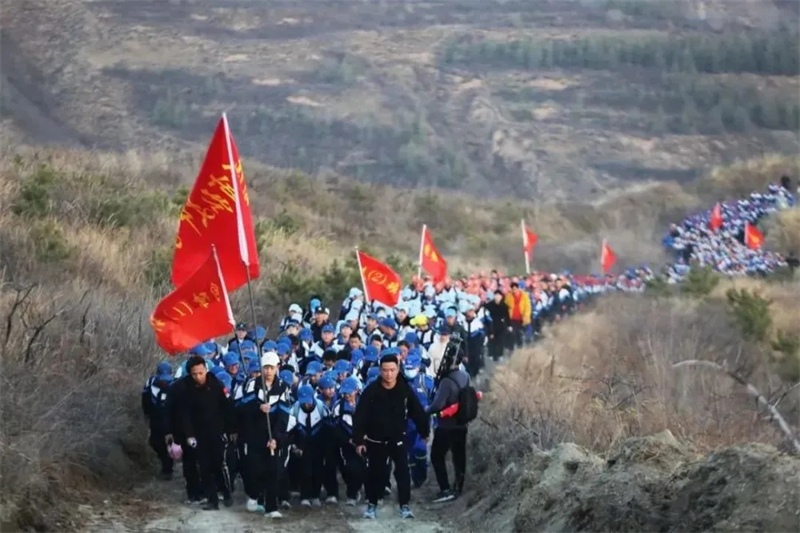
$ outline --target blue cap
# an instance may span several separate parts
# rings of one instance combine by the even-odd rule
[[[216,376],[217,376],[223,373],[227,373],[223,366],[213,366],[210,372]]]
[[[360,385],[358,381],[355,377],[349,377],[342,381],[340,388],[340,394],[351,394],[357,391]]]
[[[249,374],[256,373],[260,373],[262,369],[261,368],[260,360],[257,358],[253,358],[248,361],[247,368],[247,373]]]
[[[379,356],[379,352],[377,348],[372,345],[366,346],[365,352],[364,359],[369,362],[376,362]]]
[[[316,310],[317,308],[321,306],[321,302],[320,300],[316,298],[312,298],[309,303],[309,306],[312,311]]]
[[[156,374],[159,376],[163,376],[168,375],[172,376],[173,373],[171,364],[166,361],[158,363],[156,370]]]
[[[393,329],[397,329],[397,325],[396,321],[392,318],[388,317],[380,321],[380,326]]]
[[[206,343],[201,343],[191,349],[188,353],[205,357],[214,353],[214,352],[209,349]]]
[[[333,325],[329,324],[327,324],[322,327],[321,332],[324,333],[335,333],[335,329]]]
[[[369,368],[367,375],[368,379],[377,378],[380,374],[380,368],[376,366],[373,366]]]
[[[307,364],[305,375],[307,376],[314,375],[320,373],[322,370],[322,365],[317,361],[312,361]]]
[[[226,367],[236,365],[240,363],[239,359],[238,354],[229,351],[223,357],[223,362]]]
[[[437,333],[441,335],[448,335],[452,334],[452,329],[449,325],[445,324],[441,324],[437,329]]]
[[[230,389],[230,388],[232,384],[232,377],[227,372],[223,372],[223,373],[217,375],[218,380],[222,383],[224,387]]]
[[[267,341],[263,343],[262,350],[263,351],[265,352],[270,351],[276,351],[277,347],[277,343],[273,340],[267,340]]]
[[[292,385],[294,381],[294,375],[291,370],[282,370],[279,374],[279,380],[287,385]]]
[[[262,340],[266,337],[267,331],[265,327],[259,325],[252,329],[248,333],[251,337],[257,341]]]
[[[419,353],[409,352],[403,364],[404,369],[418,369],[421,365],[421,358]]]
[[[281,356],[288,354],[290,350],[291,346],[285,343],[278,343],[276,350],[277,354]]]
[[[336,381],[331,377],[325,374],[320,380],[318,384],[320,389],[327,389],[335,387]]]
[[[298,389],[297,394],[297,398],[299,403],[304,404],[309,404],[314,403],[314,392],[313,388],[309,385],[303,385]]]
[[[310,328],[304,328],[299,331],[299,336],[301,340],[309,340],[313,339],[313,333]]]
[[[343,373],[347,373],[351,371],[351,365],[349,361],[342,359],[335,362],[334,371],[339,374]]]
[[[354,349],[351,353],[351,361],[353,365],[357,365],[360,361],[364,359],[365,355],[363,350],[359,349]]]
[[[404,339],[406,343],[415,345],[419,343],[419,340],[415,332],[409,332],[405,335]]]
[[[395,347],[390,347],[392,348],[387,348],[381,351],[380,356],[381,360],[383,357],[392,356],[398,357],[400,356],[400,352],[399,348]]]

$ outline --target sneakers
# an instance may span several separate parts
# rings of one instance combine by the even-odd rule
[[[292,505],[291,504],[288,500],[283,500],[280,502],[280,506],[284,509],[288,510],[291,509]]]
[[[406,519],[414,518],[414,514],[411,510],[409,505],[404,505],[400,507],[400,512],[401,518]]]
[[[448,489],[439,492],[432,502],[437,503],[442,503],[454,500],[455,499],[455,495],[452,490]]]
[[[322,504],[320,499],[318,498],[316,498],[311,501],[311,502],[314,507],[321,507]]]
[[[367,506],[367,508],[363,514],[363,518],[366,519],[373,519],[373,520],[377,518],[377,506],[371,504]]]
[[[300,505],[303,507],[311,507],[311,501],[308,499],[303,499],[300,501]]]
[[[388,496],[392,494],[392,490],[391,486],[387,486],[386,488],[385,486],[384,493],[387,497]]]
[[[190,497],[184,502],[188,505],[195,505],[204,503],[207,501],[205,498],[197,497]]]
[[[329,496],[325,501],[325,503],[330,504],[337,504],[338,502],[338,498],[335,496]]]
[[[266,518],[275,519],[279,519],[283,518],[283,515],[278,511],[273,511],[265,514]]]
[[[210,511],[219,510],[219,506],[218,502],[208,502],[208,501],[201,506],[202,510],[206,511]]]
[[[253,499],[248,499],[246,506],[246,510],[249,512],[257,512],[264,513],[265,509],[263,505],[258,504],[257,500]]]
[[[357,500],[354,498],[348,498],[346,502],[346,506],[351,507],[355,507],[357,504]]]

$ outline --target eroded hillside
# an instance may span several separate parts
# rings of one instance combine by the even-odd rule
[[[311,173],[334,171],[368,181],[405,186],[442,186],[481,194],[508,193],[541,200],[594,196],[632,182],[690,178],[709,165],[769,151],[796,152],[799,117],[796,36],[787,21],[796,20],[796,3],[778,1],[728,2],[616,0],[578,1],[506,1],[482,0],[375,2],[345,0],[317,2],[281,1],[31,0],[6,8],[3,21],[2,117],[36,141],[67,142],[112,149],[192,149],[206,141],[212,122],[221,110],[228,110],[243,154],[275,166],[299,168]]]

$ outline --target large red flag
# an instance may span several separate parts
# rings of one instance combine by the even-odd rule
[[[756,250],[760,248],[763,244],[764,240],[764,236],[762,232],[755,226],[749,223],[750,222],[745,222],[745,230],[744,235],[745,245],[752,250]]]
[[[365,296],[367,300],[374,300],[389,306],[394,307],[399,301],[402,282],[401,278],[392,268],[361,251],[356,250]]]
[[[251,280],[259,277],[259,262],[248,192],[238,151],[225,114],[223,114],[212,137],[203,163],[193,188],[181,212],[172,267],[172,282],[177,287],[181,286],[199,267],[207,258],[212,245],[216,245],[227,290],[231,292],[247,283],[248,274]]]
[[[434,244],[431,234],[426,225],[423,225],[420,250],[420,266],[433,277],[433,281],[437,283],[444,280],[447,275],[447,263]]]
[[[215,251],[211,249],[202,265],[185,282],[162,299],[157,305],[150,318],[150,322],[155,332],[156,341],[161,348],[171,355],[187,350],[208,339],[232,332],[235,324],[220,265]]]
[[[606,240],[603,240],[601,248],[600,260],[603,273],[606,274],[610,271],[616,261],[616,255],[608,244]]]

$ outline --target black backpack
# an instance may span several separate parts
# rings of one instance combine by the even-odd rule
[[[456,414],[456,420],[459,425],[466,425],[478,417],[478,399],[477,392],[471,384],[468,385],[459,389],[458,398],[459,409]]]

